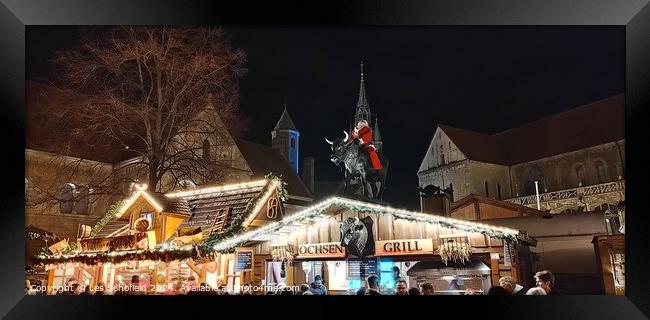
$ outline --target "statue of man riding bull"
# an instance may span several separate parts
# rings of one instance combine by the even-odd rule
[[[345,184],[344,193],[347,193],[352,179],[359,179],[363,196],[380,200],[385,189],[386,177],[388,165],[388,159],[380,153],[377,152],[377,148],[371,144],[373,137],[372,132],[366,120],[360,120],[350,134],[344,131],[344,137],[340,137],[332,141],[325,139],[327,143],[331,145],[332,154],[331,161],[335,164],[340,166],[343,165],[345,169]]]

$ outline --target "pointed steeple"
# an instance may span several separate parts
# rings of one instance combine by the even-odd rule
[[[271,132],[271,144],[272,148],[277,150],[287,161],[294,169],[297,174],[299,173],[299,149],[300,151],[299,140],[300,133],[296,128],[287,110],[286,102],[281,117],[274,128]]]
[[[380,131],[379,129],[379,125],[377,115],[375,118],[375,122],[374,126],[373,135],[375,141],[380,142],[382,141]]]
[[[355,115],[355,125],[361,120],[365,120],[371,123],[371,115],[368,101],[366,97],[363,64],[362,60],[360,66],[361,71],[359,95]]]
[[[377,115],[376,117],[375,115],[375,120],[373,132],[373,144],[377,149],[377,151],[382,152],[383,148],[383,143],[380,132]]]
[[[274,128],[274,130],[278,130],[285,129],[297,131],[297,130],[288,112],[287,113],[286,103],[284,106],[284,110],[281,116],[281,117]]]

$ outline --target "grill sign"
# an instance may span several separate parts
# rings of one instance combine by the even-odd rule
[[[376,248],[375,256],[399,255],[422,254],[433,253],[433,243],[432,239],[405,239],[401,240],[377,241],[375,246]]]

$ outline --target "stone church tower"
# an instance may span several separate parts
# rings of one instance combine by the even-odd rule
[[[295,170],[296,174],[299,174],[299,137],[300,135],[293,122],[285,106],[284,110],[279,120],[274,128],[271,132],[272,138],[272,148],[277,149]]]

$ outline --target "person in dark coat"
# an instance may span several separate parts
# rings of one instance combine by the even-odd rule
[[[554,276],[551,272],[547,270],[543,270],[536,273],[534,277],[536,282],[536,285],[546,291],[547,295],[557,295],[561,294],[555,287],[555,281]]]
[[[314,277],[314,283],[313,281],[310,285],[310,290],[313,294],[314,295],[327,295],[327,290],[325,286],[324,286],[322,282],[322,278],[319,274]]]
[[[434,295],[434,289],[432,284],[428,282],[426,282],[421,285],[421,295]]]
[[[407,289],[407,284],[405,280],[402,279],[397,282],[396,291],[395,295],[409,295],[409,291]]]
[[[487,295],[508,295],[507,290],[500,286],[493,286],[488,290]]]
[[[419,295],[421,294],[419,289],[414,287],[413,287],[408,290],[408,295]]]
[[[381,294],[378,283],[379,283],[379,279],[377,275],[371,275],[367,278],[368,288],[365,293],[365,295],[381,295]]]

